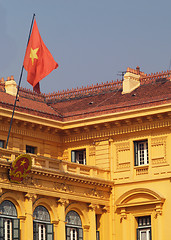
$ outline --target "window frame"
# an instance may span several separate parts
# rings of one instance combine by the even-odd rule
[[[43,225],[43,240],[45,239],[46,240],[53,240],[54,238],[54,229],[53,225],[50,221],[50,215],[48,210],[47,209],[47,208],[42,205],[38,205],[34,210],[35,212],[36,208],[41,207],[46,210],[49,216],[48,217],[49,219],[47,220],[43,220],[34,218],[33,223],[33,239],[36,240],[40,240],[42,239],[41,232],[41,228]],[[34,211],[33,214],[34,216]]]
[[[68,212],[65,219],[66,223],[66,240],[78,240],[83,240],[83,231],[82,224],[80,216],[76,211],[72,210]],[[75,220],[77,216],[79,218],[76,220],[78,224],[72,222],[68,222],[67,219],[67,218],[69,215],[70,213],[72,217],[72,211],[75,215],[74,218]],[[76,238],[74,239],[74,238],[72,239],[73,235],[72,234],[74,230],[76,233]]]
[[[148,139],[143,140],[135,141],[134,142],[134,166],[145,166],[149,165],[149,161],[148,146]]]
[[[147,233],[147,235],[146,240],[150,240],[152,239],[151,230],[151,216],[141,216],[136,218],[137,224],[137,228],[136,230],[137,234],[137,238],[135,239],[140,240],[142,240],[141,236],[141,232],[142,234],[143,232]],[[141,218],[142,223],[140,226],[139,221]],[[147,222],[147,219],[149,219],[149,222]]]
[[[26,144],[26,153],[29,153],[29,154],[37,154],[37,147],[29,145]],[[31,151],[27,150],[30,149]],[[31,150],[31,149],[33,149]],[[33,151],[32,151],[33,150]]]
[[[17,218],[17,210],[15,206],[12,202],[8,200],[5,200],[0,204],[2,208],[1,209],[2,212],[0,216],[0,240],[19,240],[20,238],[20,219]],[[2,211],[4,210],[3,207],[2,207],[5,202],[8,202],[8,204],[3,206],[5,206],[12,207],[13,209],[9,215],[9,211]],[[8,234],[9,230],[10,232],[10,237]],[[9,221],[9,226],[7,221]]]
[[[73,162],[79,164],[86,165],[86,148],[81,149],[71,150],[71,162]],[[81,156],[82,154],[82,158],[81,160]]]

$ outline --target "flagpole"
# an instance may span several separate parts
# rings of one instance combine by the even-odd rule
[[[21,71],[18,85],[17,92],[14,105],[11,119],[10,124],[10,125],[9,129],[6,143],[6,147],[5,148],[7,149],[9,139],[12,125],[13,121],[14,114],[15,110],[16,104],[19,99],[18,100],[18,95],[20,87],[22,77],[24,68],[24,65],[22,65],[22,67]],[[33,14],[31,25],[29,33],[29,35],[26,48],[27,48],[29,41],[32,30],[33,25],[35,16],[35,14]]]

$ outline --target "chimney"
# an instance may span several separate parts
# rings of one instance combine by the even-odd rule
[[[13,96],[16,96],[17,92],[17,86],[15,80],[14,82],[14,78],[12,75],[10,78],[9,76],[5,82],[5,87],[6,93],[7,93]]]
[[[127,70],[127,71],[124,76],[123,87],[122,95],[123,94],[129,93],[131,92],[140,86],[140,80],[139,82],[140,76],[140,69],[137,65],[136,70],[128,67]]]

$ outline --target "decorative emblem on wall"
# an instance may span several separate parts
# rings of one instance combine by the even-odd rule
[[[12,162],[9,173],[9,178],[11,182],[20,183],[24,180],[31,171],[32,163],[32,161],[30,155],[26,154],[23,154],[19,156]]]

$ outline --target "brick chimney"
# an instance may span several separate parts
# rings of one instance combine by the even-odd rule
[[[124,76],[123,87],[122,95],[123,94],[129,93],[131,92],[140,86],[140,80],[139,82],[140,76],[140,69],[137,65],[136,70],[128,67],[127,70],[127,71]]]
[[[15,80],[14,82],[14,78],[12,75],[10,78],[9,76],[5,82],[5,87],[6,93],[10,94],[11,95],[16,96],[17,92],[17,86]]]

